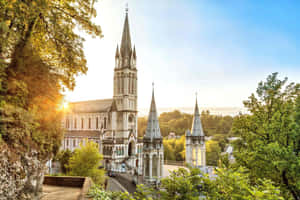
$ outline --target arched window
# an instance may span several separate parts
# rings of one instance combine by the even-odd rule
[[[83,130],[84,126],[84,120],[85,119],[81,118],[81,127]]]
[[[124,94],[124,92],[125,80],[123,76],[122,79],[122,85],[121,86],[122,90],[122,94]]]
[[[67,117],[66,122],[66,128],[69,128],[69,119]]]
[[[146,161],[145,164],[145,176],[149,176],[149,167],[150,163],[149,160],[149,156],[147,153],[145,160]]]
[[[104,129],[106,129],[107,123],[106,116],[104,119]]]
[[[131,89],[132,83],[131,74],[129,74],[129,80],[128,89],[130,95],[132,93]]]
[[[96,117],[96,129],[100,128],[99,127],[98,122],[98,117]]]
[[[134,81],[133,77],[135,76],[131,76],[131,93],[134,94],[134,88],[133,90],[134,86]]]
[[[157,171],[158,164],[157,160],[158,162],[158,157],[155,155],[153,155],[152,160],[152,175],[153,177],[157,177]]]
[[[91,129],[91,118],[89,118],[88,121],[88,128]]]
[[[77,126],[77,119],[75,117],[74,123],[74,127],[76,130]]]

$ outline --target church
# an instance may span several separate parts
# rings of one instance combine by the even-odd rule
[[[75,102],[70,103],[68,111],[65,114],[62,124],[66,131],[62,143],[62,150],[68,149],[72,151],[79,147],[80,143],[84,145],[87,140],[96,142],[99,146],[100,153],[103,154],[103,165],[108,171],[123,172],[127,172],[133,175],[143,175],[145,183],[156,184],[163,176],[163,163],[164,159],[163,140],[160,130],[154,94],[154,86],[152,92],[152,96],[146,131],[143,139],[139,139],[137,133],[137,122],[138,118],[137,101],[138,97],[137,88],[138,88],[137,57],[135,46],[132,46],[129,26],[128,9],[126,12],[121,40],[121,44],[116,46],[113,88],[113,97],[109,99],[94,100]],[[204,135],[202,129],[197,103],[196,104],[194,122],[192,130],[192,135],[187,135],[187,162],[195,166],[206,163],[203,160],[203,143]],[[197,147],[202,143],[202,149]],[[202,159],[198,162],[198,158]]]
[[[125,171],[140,175],[145,174],[145,178],[150,182],[157,181],[154,179],[158,179],[162,176],[163,156],[163,149],[162,138],[159,127],[153,90],[147,130],[144,139],[138,139],[137,130],[137,122],[138,116],[137,103],[138,93],[137,95],[138,79],[136,62],[137,58],[135,46],[132,46],[129,25],[128,12],[126,11],[125,19],[120,47],[117,45],[115,56],[115,60],[113,88],[113,98],[107,99],[73,102],[69,104],[69,110],[67,111],[63,120],[63,126],[66,130],[62,144],[62,149],[69,149],[72,151],[79,147],[80,143],[85,143],[86,139],[96,142],[99,146],[99,150],[104,158],[104,167],[108,170],[119,172]]]

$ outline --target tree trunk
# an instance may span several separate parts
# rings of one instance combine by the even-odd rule
[[[290,191],[292,195],[295,200],[300,200],[300,191],[296,188],[293,186],[289,184],[289,181],[286,175],[286,171],[283,171],[282,176],[283,182],[286,186],[289,191]]]

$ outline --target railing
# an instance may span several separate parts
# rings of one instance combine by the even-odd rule
[[[186,163],[184,161],[180,161],[168,160],[164,160],[164,164],[167,165],[171,165],[182,166],[186,166]]]

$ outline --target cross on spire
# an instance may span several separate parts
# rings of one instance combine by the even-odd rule
[[[128,8],[128,3],[126,3],[126,8],[125,9],[127,15],[129,9]]]

